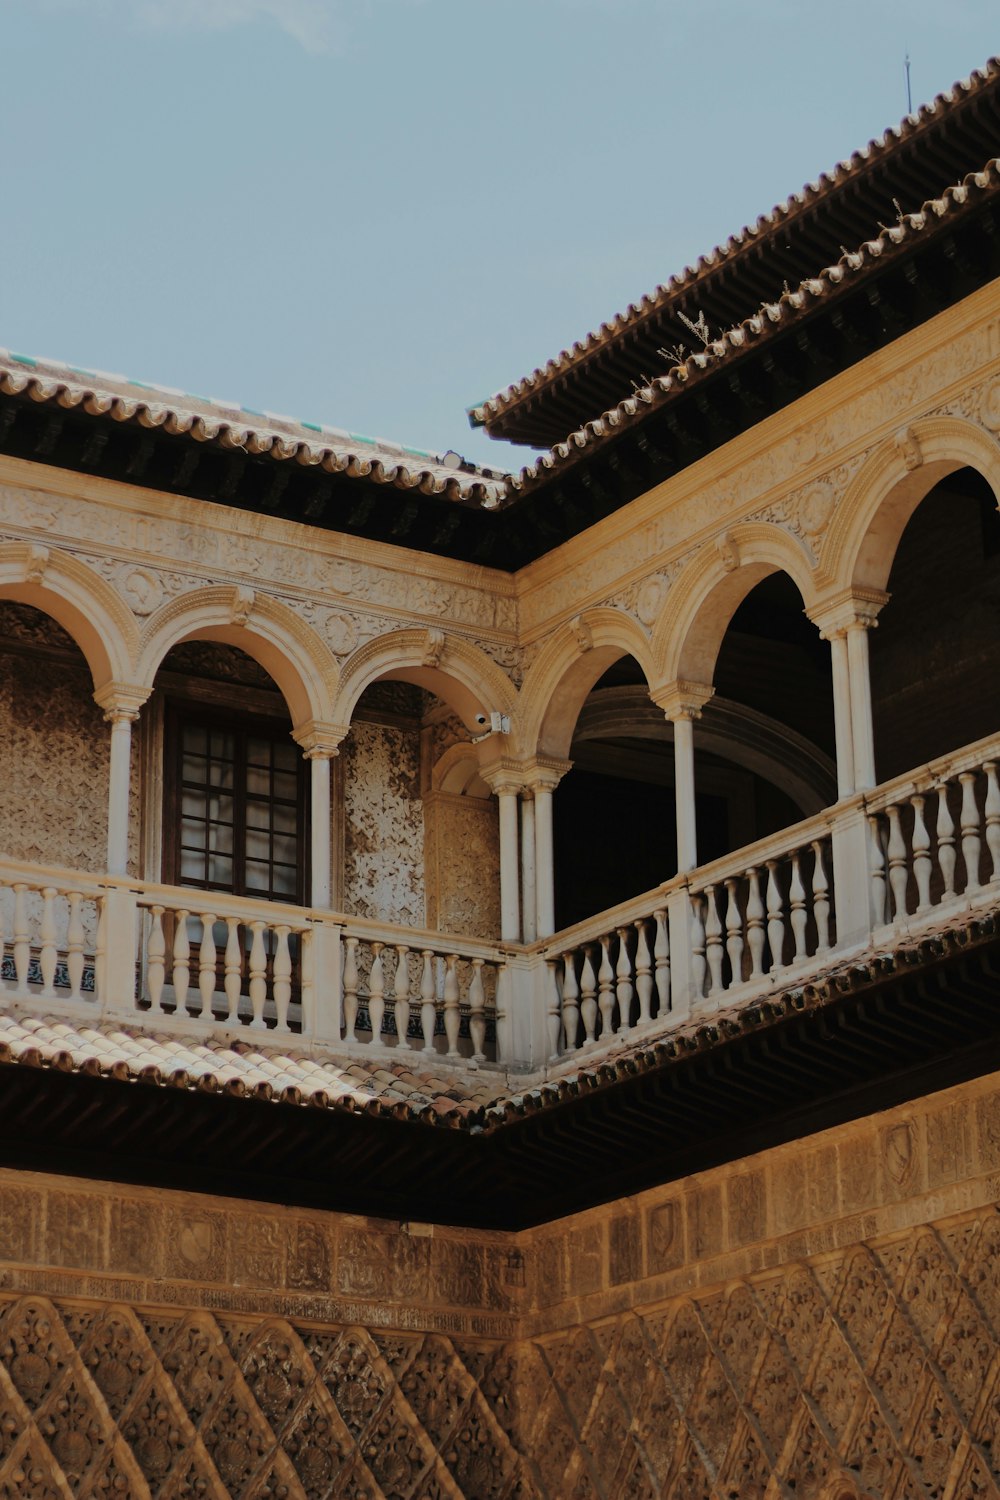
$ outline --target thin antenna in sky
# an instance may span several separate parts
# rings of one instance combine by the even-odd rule
[[[907,90],[907,113],[912,114],[911,74],[911,64],[908,49],[905,56],[906,92]]]

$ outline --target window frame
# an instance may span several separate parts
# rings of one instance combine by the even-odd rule
[[[171,696],[164,702],[163,733],[163,809],[161,862],[164,882],[187,889],[237,896],[269,904],[307,905],[311,882],[310,859],[310,779],[307,765],[295,746],[296,795],[295,800],[296,835],[295,892],[291,895],[273,893],[273,874],[269,891],[247,889],[247,807],[251,797],[247,783],[247,744],[252,737],[278,743],[291,742],[289,720]],[[227,884],[182,877],[183,733],[189,725],[234,735],[233,814],[233,880]]]

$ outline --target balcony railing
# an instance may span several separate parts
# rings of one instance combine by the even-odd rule
[[[498,1065],[530,1072],[667,1032],[687,1021],[810,980],[840,961],[1000,900],[1000,737],[988,738],[863,794],[531,946],[495,944],[315,910],[0,860],[0,1001],[14,1008],[94,1021],[105,1018],[178,1035],[263,1033],[286,1046],[296,1041],[330,1055],[423,1053],[464,1066]]]

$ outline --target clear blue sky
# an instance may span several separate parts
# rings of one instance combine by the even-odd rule
[[[468,431],[464,408],[526,373],[905,114],[904,52],[910,48],[915,106],[1000,51],[998,0],[568,0],[46,0],[0,0],[4,127],[0,164],[5,248],[0,294],[0,345],[147,380],[500,464],[527,458]]]

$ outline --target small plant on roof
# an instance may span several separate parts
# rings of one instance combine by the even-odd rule
[[[706,348],[713,340],[707,321],[703,312],[699,312],[697,320],[692,320],[682,311],[678,310],[678,316],[691,333],[693,333]]]

